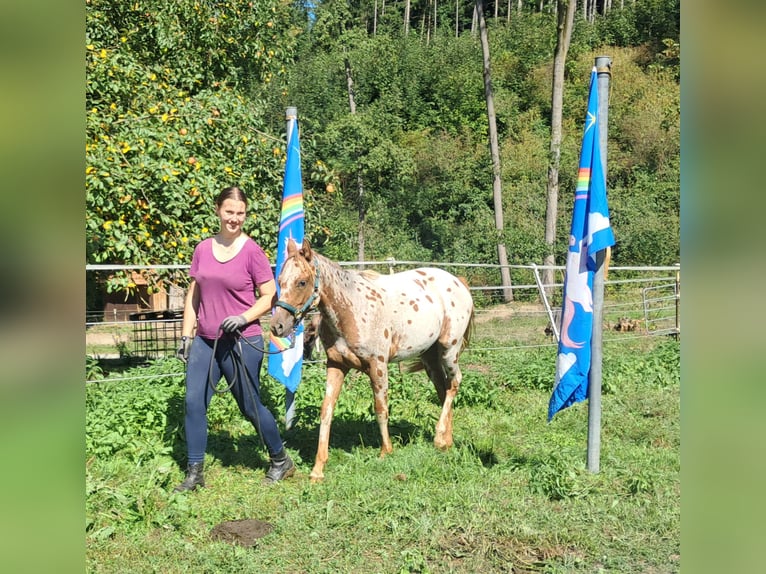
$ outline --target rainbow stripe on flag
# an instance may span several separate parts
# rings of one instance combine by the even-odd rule
[[[588,191],[590,187],[591,175],[591,171],[590,167],[579,167],[578,176],[575,194],[575,200],[582,199],[586,199],[588,195]]]
[[[291,225],[304,218],[304,211],[302,190],[299,190],[298,193],[284,197],[282,203],[280,225],[279,230],[280,234]]]

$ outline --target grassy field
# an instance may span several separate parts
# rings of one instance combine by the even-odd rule
[[[368,380],[360,375],[349,376],[336,409],[325,482],[312,485],[308,478],[316,448],[319,406],[324,392],[322,363],[308,364],[296,399],[298,426],[284,435],[288,451],[298,464],[297,476],[269,488],[260,484],[267,462],[263,447],[228,395],[215,396],[210,411],[210,436],[206,466],[207,489],[179,495],[170,491],[184,476],[183,383],[179,362],[171,358],[127,371],[136,379],[88,384],[86,394],[86,562],[88,572],[150,572],[425,573],[562,572],[667,573],[680,571],[680,343],[670,338],[626,338],[605,344],[600,473],[586,471],[587,402],[562,410],[549,425],[545,418],[556,365],[553,347],[491,350],[493,337],[477,338],[463,359],[464,378],[454,412],[455,445],[448,453],[435,450],[431,443],[439,409],[433,389],[423,373],[403,374],[392,368],[390,402],[393,455],[379,460],[379,437]],[[251,547],[213,539],[211,532],[220,523],[243,519],[261,520],[272,528]],[[275,412],[283,413],[283,388],[264,374],[264,386]]]

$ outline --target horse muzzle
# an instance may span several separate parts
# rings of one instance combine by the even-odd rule
[[[297,322],[294,308],[288,305],[278,301],[272,313],[270,324],[270,330],[272,334],[278,337],[285,337],[293,330]]]

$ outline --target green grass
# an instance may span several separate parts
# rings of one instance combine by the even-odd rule
[[[312,485],[308,478],[316,448],[319,408],[324,390],[322,364],[308,365],[296,399],[298,426],[283,436],[299,468],[296,477],[268,488],[261,483],[266,463],[265,451],[228,394],[215,397],[210,410],[210,438],[206,463],[207,489],[187,494],[170,493],[183,476],[183,377],[161,375],[180,371],[176,360],[159,361],[128,373],[154,378],[87,385],[86,558],[88,572],[187,572],[385,573],[566,572],[663,573],[680,571],[680,423],[679,344],[671,339],[638,340],[609,344],[605,349],[600,473],[586,471],[587,403],[573,405],[546,423],[547,404],[554,375],[555,351],[549,348],[474,352],[465,355],[463,384],[454,408],[454,448],[439,453],[431,444],[439,410],[433,388],[422,373],[403,374],[392,368],[390,402],[393,455],[379,459],[379,438],[367,378],[350,374],[336,407],[325,482]],[[272,523],[274,530],[249,549],[210,539],[210,530],[223,521],[251,518]],[[283,413],[283,389],[264,374],[264,385],[275,412]]]

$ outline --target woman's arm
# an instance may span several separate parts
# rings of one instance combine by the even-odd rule
[[[191,338],[194,332],[197,321],[197,315],[199,307],[199,290],[197,286],[196,281],[192,279],[186,294],[183,313],[182,330],[182,335]]]
[[[264,315],[270,312],[277,299],[276,294],[276,282],[272,279],[258,286],[258,296],[254,304],[242,314],[246,319],[248,324],[252,322]]]

